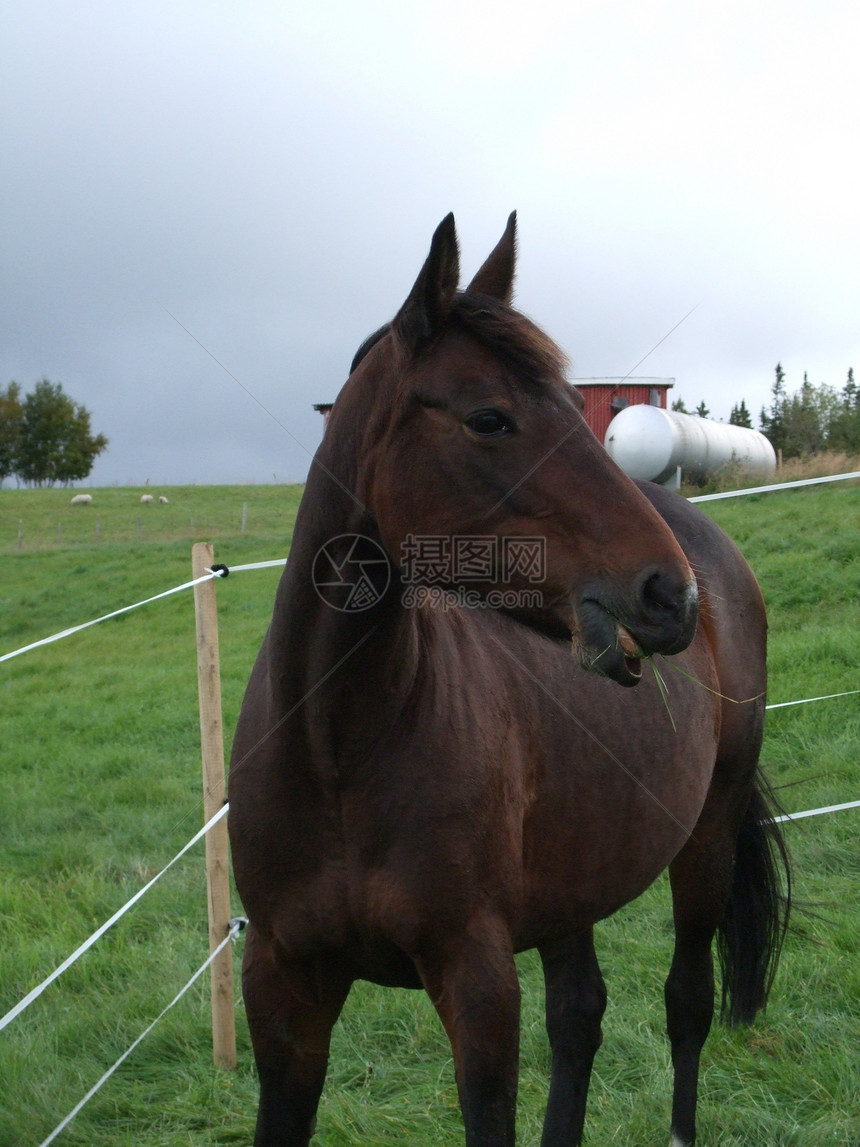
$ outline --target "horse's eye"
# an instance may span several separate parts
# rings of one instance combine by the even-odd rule
[[[507,415],[495,409],[483,409],[471,414],[465,421],[465,425],[474,433],[482,437],[495,437],[513,432],[516,428],[512,419]]]

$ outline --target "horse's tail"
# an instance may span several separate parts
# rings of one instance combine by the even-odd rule
[[[791,872],[787,848],[773,810],[778,807],[768,782],[759,771],[737,840],[733,883],[725,917],[717,935],[717,949],[722,972],[721,1018],[732,1026],[752,1022],[757,1012],[765,1007],[775,974],[788,922],[791,903]]]

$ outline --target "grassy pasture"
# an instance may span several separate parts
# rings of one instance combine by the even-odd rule
[[[0,1015],[7,1011],[177,852],[202,822],[193,604],[184,592],[0,665]],[[860,1143],[860,815],[860,810],[797,822],[786,829],[795,860],[796,895],[814,911],[797,915],[767,1014],[748,1030],[713,1029],[703,1057],[699,1142],[706,1145],[774,1144],[798,1147]],[[140,489],[95,490],[92,507],[70,507],[68,490],[0,490],[0,654],[189,580],[191,542],[207,538],[227,565],[285,556],[300,491],[294,487],[167,488],[169,506],[140,506]],[[181,861],[117,926],[0,1036],[0,1147],[37,1145],[172,998],[206,956],[207,937],[202,846]],[[771,618],[771,702],[860,688],[860,488],[852,483],[705,504],[706,509],[740,544],[763,586]],[[448,1044],[424,995],[357,985],[338,1026],[316,1141],[324,1145],[462,1142]],[[241,1003],[236,1007],[240,1065],[236,1072],[215,1071],[212,1065],[206,976],[165,1018],[57,1140],[100,1147],[249,1143],[254,1125],[256,1084]],[[660,880],[644,897],[598,928],[598,951],[611,995],[589,1103],[588,1141],[643,1146],[666,1142],[671,1083],[661,987],[670,960],[671,930],[666,881]],[[763,759],[787,809],[796,811],[860,797],[860,697],[850,697],[770,712]],[[225,730],[232,730],[253,656],[267,624],[279,569],[237,574],[218,585]],[[539,965],[530,953],[519,961],[524,992],[519,1142],[539,1143],[547,1064]]]

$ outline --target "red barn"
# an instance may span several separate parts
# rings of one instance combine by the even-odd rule
[[[573,383],[581,392],[585,402],[584,419],[602,444],[610,421],[619,411],[631,405],[643,404],[656,406],[663,409],[668,409],[668,390],[674,386],[674,378],[621,377],[617,378],[573,378]]]

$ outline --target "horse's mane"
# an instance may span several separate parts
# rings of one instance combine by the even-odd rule
[[[564,376],[568,363],[565,353],[542,331],[526,317],[503,303],[484,295],[458,292],[443,330],[458,329],[470,334],[482,345],[502,360],[515,368],[524,381],[538,381]],[[362,342],[353,359],[350,369],[351,375],[376,344],[390,332],[394,324],[389,321]]]
[[[369,352],[391,329],[392,323],[388,322],[366,338],[361,344],[355,354],[352,361],[349,372],[350,375],[354,372]]]

